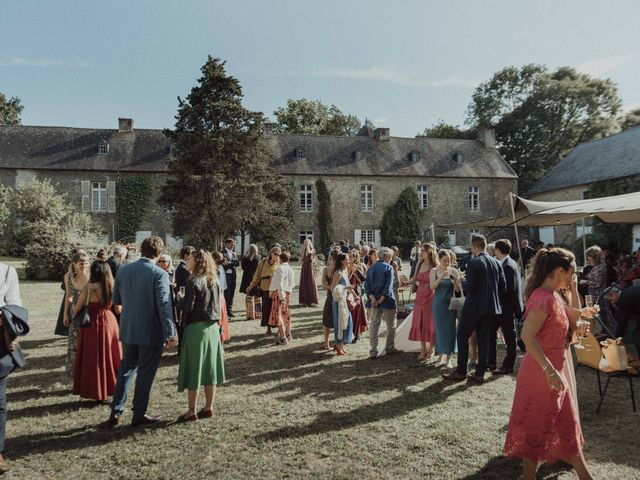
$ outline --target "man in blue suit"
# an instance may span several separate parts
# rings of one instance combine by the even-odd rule
[[[123,348],[123,354],[111,407],[112,411],[109,422],[112,426],[118,425],[125,406],[129,387],[137,371],[133,408],[132,427],[157,422],[159,418],[146,413],[152,384],[159,366],[164,344],[169,348],[175,347],[177,339],[172,312],[172,306],[168,274],[155,264],[164,248],[163,240],[158,237],[148,237],[141,244],[141,258],[136,262],[122,266],[118,272],[113,291],[113,303],[122,306],[122,313],[120,319],[120,338]]]
[[[516,345],[515,319],[520,319],[522,315],[522,303],[520,291],[521,282],[519,269],[517,263],[510,256],[512,245],[508,239],[502,239],[495,242],[496,258],[501,264],[506,278],[506,289],[501,298],[502,313],[496,319],[489,332],[489,351],[488,364],[493,374],[499,375],[513,373],[517,350]],[[502,331],[506,346],[506,355],[500,368],[496,369],[497,347],[496,335],[499,327]]]
[[[456,371],[443,375],[444,379],[454,381],[468,380],[481,385],[484,380],[484,374],[487,367],[488,350],[489,346],[488,339],[489,330],[496,320],[497,316],[502,313],[500,299],[506,288],[506,280],[501,266],[496,259],[488,255],[486,251],[487,242],[483,235],[473,235],[471,249],[473,257],[468,263],[465,271],[466,279],[462,286],[466,292],[466,298],[457,332],[458,355]],[[475,329],[478,345],[478,362],[475,373],[467,377],[468,347],[468,339]]]

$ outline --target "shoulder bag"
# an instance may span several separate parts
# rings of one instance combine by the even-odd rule
[[[457,292],[461,295],[458,298],[456,295],[455,289],[450,301],[449,305],[448,310],[458,311],[462,309],[464,305],[465,299],[463,292]]]
[[[86,328],[90,326],[91,322],[88,305],[89,301],[89,291],[87,293],[85,304],[81,310],[73,317],[72,322],[79,327]]]

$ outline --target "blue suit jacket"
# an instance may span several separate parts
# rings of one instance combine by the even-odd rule
[[[173,321],[172,306],[168,274],[150,260],[146,258],[142,258],[136,262],[121,266],[118,271],[113,292],[113,302],[122,306],[122,313],[120,317],[120,340],[124,343],[146,346],[162,346],[170,336],[175,336],[176,332]]]
[[[468,261],[465,272],[466,280],[463,286],[466,292],[466,299],[463,307],[462,314],[475,315],[494,315],[502,313],[501,304],[501,298],[506,289],[506,282],[504,273],[502,267],[495,258],[491,257],[485,252],[481,252],[475,257]]]
[[[396,300],[394,295],[393,284],[394,275],[393,268],[382,260],[378,260],[375,264],[371,266],[367,272],[365,282],[365,292],[367,296],[367,307],[371,308],[371,302],[368,297],[372,294],[377,300],[384,295],[386,300],[378,306],[383,309],[396,309]]]

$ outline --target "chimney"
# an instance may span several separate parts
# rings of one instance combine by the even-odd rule
[[[264,122],[262,125],[262,131],[265,136],[273,135],[276,124],[277,123],[271,122]]]
[[[496,149],[495,130],[492,128],[481,128],[478,133],[478,139],[483,143],[485,148],[490,149]]]
[[[133,133],[133,120],[130,118],[118,118],[118,127],[119,133]]]
[[[376,128],[374,131],[374,137],[379,141],[389,141],[390,139],[390,129],[388,128]]]

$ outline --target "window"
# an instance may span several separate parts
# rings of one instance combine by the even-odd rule
[[[456,152],[455,154],[454,152],[453,158],[456,164],[460,165],[464,163],[464,154],[460,153],[461,152]]]
[[[354,152],[354,156],[356,161],[360,161],[364,159],[364,152],[361,150],[357,150]]]
[[[415,151],[414,151],[410,153],[409,158],[411,163],[416,163],[419,161],[420,157],[419,152]]]
[[[92,197],[91,210],[93,212],[107,212],[107,189],[106,182],[92,182],[91,187],[91,199]]]
[[[367,245],[375,242],[375,231],[373,230],[360,230],[360,240],[362,241]]]
[[[104,141],[100,143],[98,147],[98,153],[101,154],[107,154],[109,150],[109,144],[105,141]]]
[[[373,185],[361,185],[361,212],[373,212]]]
[[[312,185],[300,185],[300,212],[312,212]]]
[[[300,147],[297,147],[295,151],[295,155],[296,159],[303,159],[305,158],[305,154],[304,150]]]
[[[446,235],[448,236],[448,240],[449,246],[452,246],[456,245],[456,230],[454,229],[450,229],[446,231]]]
[[[470,211],[476,212],[480,210],[479,201],[479,187],[469,187],[468,202]]]
[[[472,239],[474,235],[480,234],[480,230],[478,229],[472,229],[470,230],[469,243],[471,244]]]
[[[428,206],[428,187],[425,185],[418,185],[417,188],[417,193],[419,198],[420,204],[420,208],[425,210]]]
[[[314,236],[313,231],[299,231],[299,244],[303,244],[306,239],[310,240],[313,245],[314,241]]]

